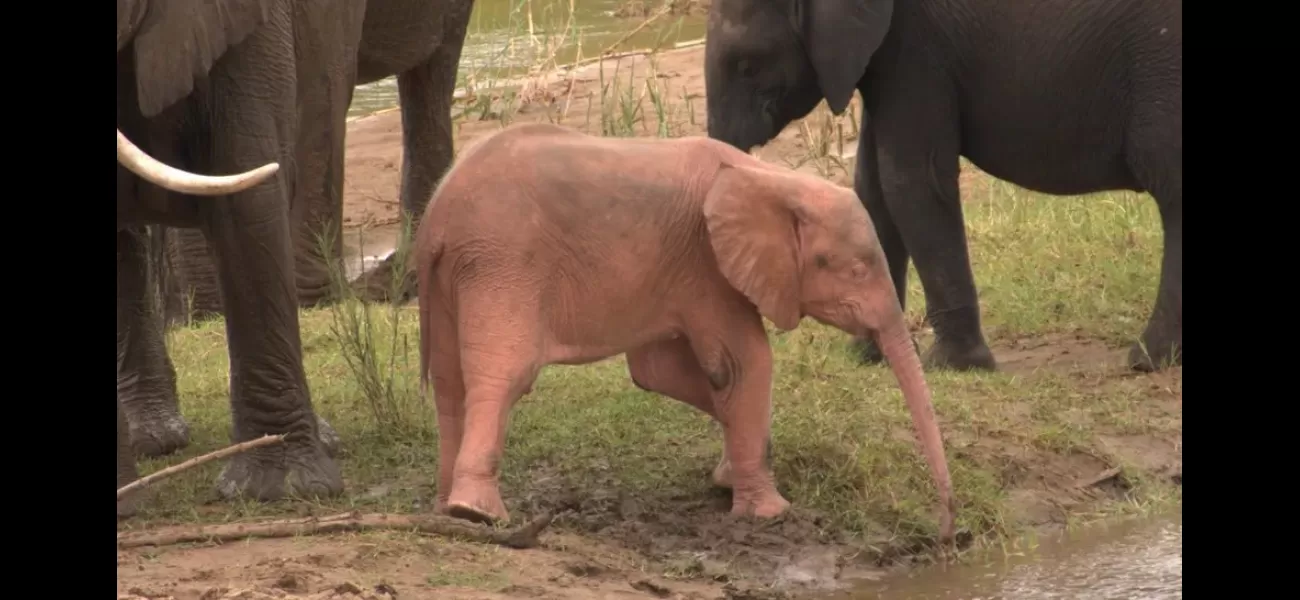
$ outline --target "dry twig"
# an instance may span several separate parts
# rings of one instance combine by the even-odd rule
[[[240,443],[202,455],[173,466],[162,469],[147,476],[138,479],[122,487],[117,490],[117,499],[122,499],[126,494],[204,463],[234,455],[259,447],[283,442],[285,435],[266,435],[260,438]]]
[[[147,531],[118,533],[117,545],[119,549],[146,546],[161,546],[192,542],[224,542],[255,538],[277,538],[345,532],[376,531],[412,531],[521,549],[531,548],[538,544],[538,536],[552,521],[554,515],[547,513],[517,528],[501,530],[441,515],[405,515],[352,512],[328,516],[246,523],[237,523],[203,526],[177,526]]]

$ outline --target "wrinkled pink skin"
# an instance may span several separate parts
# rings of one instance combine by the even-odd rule
[[[725,451],[713,479],[733,489],[733,514],[774,518],[790,506],[777,490],[764,451],[770,432],[772,355],[761,315],[788,331],[805,315],[853,334],[875,336],[900,382],[941,499],[941,537],[951,539],[953,509],[950,480],[929,393],[869,216],[851,190],[762,162],[719,142],[700,137],[665,140],[603,139],[544,123],[510,127],[468,150],[437,190],[421,221],[416,246],[423,380],[433,384],[440,427],[439,508],[457,517],[486,522],[509,520],[497,483],[510,407],[530,389],[540,369],[547,364],[586,364],[625,352],[634,384],[694,406],[722,424]]]

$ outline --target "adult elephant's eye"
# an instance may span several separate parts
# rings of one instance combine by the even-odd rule
[[[737,68],[741,76],[746,77],[753,77],[756,73],[756,69],[752,62],[746,59],[741,59],[737,64]]]

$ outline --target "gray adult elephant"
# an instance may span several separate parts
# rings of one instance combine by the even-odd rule
[[[958,188],[959,155],[993,176],[1039,192],[1066,195],[1121,189],[1150,192],[1158,204],[1164,231],[1164,253],[1158,295],[1141,341],[1130,350],[1131,366],[1151,371],[1167,364],[1181,364],[1182,328],[1182,29],[1181,0],[714,0],[709,13],[706,64],[709,135],[746,150],[769,141],[791,122],[809,113],[824,98],[835,113],[845,110],[855,88],[862,93],[864,112],[858,149],[855,188],[873,219],[901,299],[905,296],[908,258],[913,257],[925,291],[927,314],[937,336],[926,362],[961,369],[995,369],[995,361],[981,330],[979,307],[969,260]],[[869,340],[856,341],[865,361],[880,360],[879,351]]]
[[[361,40],[355,56],[356,84],[369,83],[396,74],[402,111],[403,145],[401,200],[402,212],[417,221],[453,156],[451,106],[461,51],[473,5],[472,0],[365,0]],[[299,134],[304,152],[298,155],[298,177],[290,214],[297,295],[300,306],[314,306],[330,298],[331,286],[328,265],[317,240],[323,232],[341,241],[343,164],[346,109],[351,100],[353,84],[349,82],[344,100],[339,100],[341,88],[331,87],[335,102],[308,104]],[[184,447],[189,443],[188,429],[178,410],[174,375],[166,362],[157,358],[119,364],[119,393],[124,399],[133,447],[138,456],[159,456]],[[199,232],[181,229],[153,228],[151,246],[156,264],[164,265],[154,277],[162,288],[161,300],[168,313],[222,314],[223,299],[208,244]],[[391,264],[385,262],[365,275],[359,286],[365,297],[382,300],[392,284]],[[151,313],[141,310],[138,328],[162,342],[162,331],[159,323],[142,321]],[[321,439],[332,452],[338,443],[337,435],[321,420]],[[339,260],[341,244],[335,242],[332,260]],[[415,279],[406,273],[408,294]]]
[[[302,364],[290,229],[290,200],[302,174],[301,156],[328,155],[337,146],[323,143],[337,133],[304,132],[297,127],[300,119],[331,110],[342,115],[355,78],[355,58],[364,4],[353,0],[118,0],[117,101],[119,138],[117,190],[119,411],[118,416],[118,485],[136,477],[125,415],[159,374],[165,379],[170,369],[161,335],[141,311],[149,308],[148,270],[143,227],[152,224],[199,229],[207,239],[227,314],[226,331],[229,350],[233,438],[238,442],[269,434],[287,434],[285,444],[232,457],[218,478],[218,490],[227,497],[242,493],[257,499],[274,499],[288,494],[329,495],[343,490],[339,469],[321,442]],[[275,177],[266,178],[271,166],[235,182],[196,179],[192,172],[231,173],[270,163],[281,165]],[[131,513],[130,500],[118,503],[119,515]],[[186,171],[168,169],[163,163],[183,165]],[[325,161],[341,164],[341,155]]]
[[[367,0],[361,45],[357,57],[358,86],[396,75],[403,129],[403,153],[400,196],[403,215],[417,221],[441,176],[453,159],[451,108],[461,52],[474,0]],[[327,261],[341,259],[341,240],[332,245],[334,256],[323,257],[318,239],[325,232],[340,240],[342,217],[342,189],[307,189],[295,199],[294,236],[298,292],[301,306],[310,307],[331,300],[333,292]],[[204,240],[196,234],[178,231],[165,233],[168,297],[173,310],[180,308],[194,316],[218,315],[222,312],[212,264],[204,250]],[[386,300],[392,289],[392,263],[386,260],[356,281],[357,291],[368,300]],[[310,121],[320,130],[346,127],[343,121]],[[413,293],[414,278],[407,274],[399,294],[405,299]]]

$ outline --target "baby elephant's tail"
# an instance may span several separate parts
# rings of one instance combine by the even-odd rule
[[[421,388],[424,393],[430,393],[430,375],[434,358],[433,335],[433,305],[436,282],[436,268],[442,251],[441,236],[419,235],[416,243],[419,321],[421,378]]]

